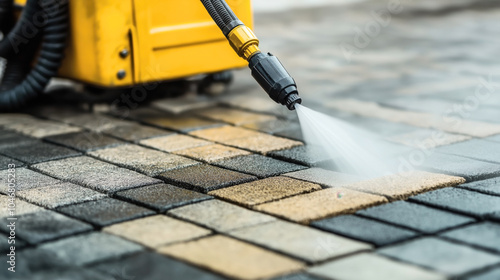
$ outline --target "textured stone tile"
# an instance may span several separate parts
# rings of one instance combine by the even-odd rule
[[[411,147],[429,149],[435,148],[441,146],[447,145],[472,139],[472,137],[463,135],[448,133],[436,130],[426,129],[420,129],[407,133],[393,136],[388,138],[388,140],[406,145]]]
[[[159,252],[209,269],[230,277],[241,279],[257,279],[271,277],[299,270],[303,267],[302,263],[277,254],[234,239],[218,235],[198,240],[164,247],[159,249]]]
[[[195,112],[198,115],[207,118],[228,123],[235,125],[240,125],[248,123],[269,121],[273,121],[277,118],[273,116],[249,112],[235,109],[220,107],[211,108]]]
[[[33,213],[41,211],[45,211],[45,209],[36,205],[17,199],[15,202],[15,212],[14,210],[12,206],[13,205],[9,205],[11,201],[9,201],[9,197],[5,195],[0,195],[0,205],[1,209],[0,214],[0,218],[4,218],[14,216],[19,216]]]
[[[119,140],[105,135],[101,133],[93,132],[85,131],[87,132],[81,132],[66,134],[58,135],[45,138],[44,140],[49,142],[84,152],[104,148],[116,146],[126,143]]]
[[[10,246],[14,245],[15,247],[16,245],[16,250],[19,249],[26,247],[26,242],[20,239],[20,237],[15,237],[14,242],[16,243],[9,244],[8,242],[12,240],[11,238],[10,240],[8,233],[0,233],[0,252],[4,253],[5,251],[6,253],[7,254],[10,250]],[[0,275],[1,277],[1,273]]]
[[[156,137],[161,137],[173,134],[173,132],[168,131],[134,123],[127,124],[121,125],[107,129],[103,130],[103,133],[116,137],[125,141],[134,142],[138,142],[141,140]]]
[[[209,194],[247,206],[253,206],[267,202],[273,201],[299,194],[306,193],[322,189],[319,185],[285,177],[274,177],[221,189],[210,192]]]
[[[122,145],[117,147],[98,150],[89,153],[89,155],[93,156],[105,161],[140,172],[153,177],[163,172],[175,169],[199,164],[199,162],[183,157],[176,155],[169,154],[155,150],[146,148],[136,145]]]
[[[292,273],[294,274],[283,275],[285,276],[280,276],[270,279],[273,280],[324,280],[324,278],[317,278],[317,277],[310,274],[302,273]]]
[[[67,182],[61,183],[19,191],[15,194],[20,197],[29,202],[51,209],[58,207],[82,202],[96,200],[107,196],[106,195],[90,189],[86,188]]]
[[[115,280],[108,275],[103,275],[102,273],[86,268],[71,268],[71,269],[55,271],[50,270],[37,273],[29,280],[42,280],[46,279],[57,280],[63,280],[67,279],[76,280],[85,280],[89,279],[96,280]]]
[[[316,183],[328,187],[339,187],[349,185],[356,182],[359,182],[361,179],[353,175],[327,170],[319,168],[311,168],[303,170],[284,174],[283,176],[285,176],[297,179]]]
[[[171,183],[193,189],[197,191],[206,192],[217,189],[250,181],[257,179],[256,177],[233,171],[227,170],[209,165],[204,164],[202,165],[197,165],[179,169],[168,171],[159,175],[160,178],[164,179],[167,183]]]
[[[278,220],[274,222],[262,224],[229,232],[231,236],[283,253],[308,262],[316,262],[364,250],[372,249],[370,245],[352,240],[312,228]]]
[[[169,97],[162,99],[156,100],[151,103],[151,106],[155,108],[160,110],[165,111],[171,114],[179,114],[192,111],[214,106],[219,102],[210,96],[204,95],[199,95],[193,92],[190,94],[185,94],[185,95],[173,98]]]
[[[4,156],[0,155],[0,170],[9,169],[9,165],[12,164],[17,168],[21,167],[25,164],[17,160]]]
[[[414,203],[410,203],[405,201],[397,201],[395,202],[370,208],[356,212],[356,214],[366,217],[368,217],[389,223],[409,228],[420,232],[429,233],[433,233],[454,227],[474,222],[474,219],[464,216]]]
[[[470,225],[442,233],[440,236],[448,238],[462,242],[480,247],[498,252],[500,252],[500,225],[498,224],[487,222]]]
[[[8,147],[0,148],[0,153],[15,159],[31,164],[47,161],[65,158],[79,155],[80,153],[76,151],[63,147],[47,143],[41,142],[28,142],[19,145]]]
[[[486,215],[487,218],[495,221],[500,222],[500,211],[496,211],[491,213],[490,213]]]
[[[0,127],[0,149],[13,146],[22,145],[28,142],[30,143],[39,141],[35,138],[29,137],[13,131],[9,130],[1,129]]]
[[[212,142],[207,141],[188,136],[175,134],[176,135],[171,135],[167,136],[148,139],[140,141],[140,144],[146,146],[154,148],[163,151],[168,152],[172,152],[180,150],[188,149],[213,144]]]
[[[359,192],[352,190],[338,187],[336,188],[327,189],[283,199],[278,201],[262,204],[255,207],[257,210],[262,211],[294,221],[303,223],[307,223],[314,220],[336,215],[354,212],[359,209],[387,202],[386,198],[380,196]]]
[[[315,266],[308,270],[311,273],[327,279],[350,280],[377,280],[394,279],[417,280],[443,280],[448,279],[443,275],[429,271],[419,267],[392,260],[375,254],[367,253],[363,253]]]
[[[33,118],[26,121],[8,123],[4,126],[7,128],[32,137],[39,138],[55,135],[69,133],[73,132],[77,132],[81,130],[80,128],[57,122]]]
[[[76,114],[69,115],[63,118],[62,121],[76,126],[83,127],[89,130],[99,132],[110,129],[117,126],[122,125],[126,125],[131,124],[131,122],[122,120],[122,119],[111,117],[105,115],[99,114],[80,113]]]
[[[213,164],[224,168],[229,169],[257,176],[257,177],[262,178],[279,175],[285,173],[305,169],[305,166],[299,165],[278,160],[260,155],[254,154],[255,155],[244,156],[227,159],[214,162]]]
[[[297,146],[303,145],[304,143],[280,137],[278,137],[266,134],[261,134],[254,137],[237,139],[224,141],[224,145],[225,144],[252,151],[264,154],[274,151],[288,149]]]
[[[209,200],[173,209],[167,213],[181,219],[190,221],[208,227],[217,231],[225,232],[236,229],[251,226],[276,220],[274,217],[240,207],[232,204],[217,200]]]
[[[493,195],[499,195],[500,197],[500,177],[495,177],[497,178],[492,178],[490,179],[472,182],[460,185],[458,187],[483,193]]]
[[[463,177],[468,181],[480,180],[500,175],[500,166],[499,164],[476,160],[469,158],[459,156],[435,153],[430,155],[423,164],[423,168],[432,172],[436,172],[454,175]]]
[[[52,176],[101,191],[110,192],[142,186],[149,185],[162,182],[160,180],[154,179],[138,173],[122,168],[88,157],[75,157],[66,159],[54,161],[39,164],[32,166],[37,170],[49,174]]]
[[[268,155],[279,159],[292,162],[309,166],[316,166],[321,163],[330,159],[328,155],[324,153],[322,153],[318,150],[312,147],[307,145],[302,145],[304,146],[299,146],[284,150],[270,152]]]
[[[271,134],[275,134],[280,132],[289,130],[291,129],[300,131],[300,124],[297,122],[292,122],[287,120],[277,119],[272,120],[260,121],[254,122],[250,122],[242,125],[242,127],[263,132]]]
[[[436,238],[432,237],[426,237],[407,242],[402,244],[388,247],[378,250],[378,253],[410,263],[431,268],[440,272],[451,275],[457,275],[498,263],[500,263],[500,257],[486,252],[477,250],[467,246],[460,245]]]
[[[119,198],[154,209],[158,211],[163,212],[169,209],[213,198],[212,197],[204,194],[167,184],[155,184],[157,185],[146,186],[118,192],[115,195]]]
[[[133,115],[133,117],[139,119],[141,122],[149,124],[157,127],[164,128],[176,131],[185,132],[212,127],[218,126],[222,125],[219,123],[188,115],[180,114],[182,115],[171,115],[161,111],[156,111],[150,110],[150,111]]]
[[[440,208],[477,217],[483,217],[488,214],[494,213],[496,211],[500,211],[500,197],[496,196],[492,196],[480,193],[457,188],[447,188],[418,195],[410,198],[410,200]]]
[[[228,126],[227,125],[219,127],[206,129],[190,132],[189,134],[200,138],[223,143],[232,140],[237,139],[254,137],[260,135],[261,133],[248,129],[238,127]]]
[[[46,186],[54,185],[62,182],[51,177],[31,170],[26,168],[16,168],[15,171],[15,187],[16,191],[19,191]],[[9,183],[8,181],[9,177],[9,173],[13,174],[7,170],[2,170],[0,173],[0,193],[8,194],[8,189]]]
[[[209,145],[193,148],[182,150],[176,151],[173,153],[180,155],[211,163],[217,161],[245,155],[250,155],[251,153],[247,151],[231,147],[225,146],[218,144],[212,144],[214,145]]]
[[[416,232],[368,219],[352,215],[345,215],[342,216],[326,219],[314,222],[311,225],[320,229],[343,235],[352,238],[371,243],[377,246],[382,246],[409,239],[418,236]]]
[[[112,224],[121,222],[154,214],[154,211],[122,201],[110,198],[105,198],[99,200],[86,202],[57,208],[57,211],[65,214],[101,227],[107,226]]]
[[[500,152],[498,148],[499,144],[496,142],[479,139],[475,139],[467,141],[441,147],[436,151],[443,153],[457,155],[490,162],[500,163]]]
[[[411,172],[403,173],[376,178],[347,185],[347,188],[365,192],[388,196],[393,199],[405,199],[412,195],[440,188],[453,186],[465,182],[465,179],[459,177],[420,171],[415,171]]]
[[[463,279],[470,280],[483,280],[500,279],[500,266],[499,266],[495,268],[469,277]]]
[[[278,132],[274,133],[274,135],[299,141],[304,142],[305,142],[305,140],[301,129],[299,128],[293,128],[292,126],[292,128]]]

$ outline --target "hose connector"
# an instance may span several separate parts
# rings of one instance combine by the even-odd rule
[[[239,25],[230,31],[227,37],[231,46],[239,56],[247,60],[253,55],[260,51],[259,46],[259,41],[253,32],[250,28],[244,25]]]

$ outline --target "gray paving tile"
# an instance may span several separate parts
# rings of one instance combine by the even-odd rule
[[[496,211],[492,213],[491,213],[485,216],[489,219],[493,220],[497,222],[500,222],[500,211]]]
[[[500,279],[500,266],[497,267],[492,269],[484,272],[482,272],[473,276],[467,277],[463,279],[465,280],[489,280]]]
[[[449,275],[460,275],[474,270],[483,268],[500,262],[500,256],[483,251],[477,250],[470,247],[461,245],[447,241],[432,237],[425,237],[402,244],[380,249],[376,252],[406,262],[430,268]]]
[[[312,222],[311,225],[320,229],[336,233],[352,238],[371,243],[377,246],[382,246],[390,244],[412,238],[418,235],[416,232],[383,223],[360,217],[352,215],[341,216]]]
[[[455,155],[441,154],[436,152],[426,158],[423,164],[423,169],[431,171],[464,177],[468,181],[474,181],[494,177],[500,175],[500,166],[499,164],[482,161]]]
[[[499,195],[500,197],[500,177],[495,177],[497,178],[492,178],[490,179],[472,182],[460,185],[458,187],[480,192],[487,194],[494,195]]]
[[[262,178],[279,175],[284,173],[296,171],[301,170],[306,168],[305,166],[299,165],[278,160],[260,155],[254,155],[235,157],[237,158],[232,158],[215,162],[213,164],[224,168],[233,170],[257,176],[257,177]]]
[[[30,280],[43,280],[47,279],[56,280],[90,280],[88,279],[97,280],[117,280],[109,275],[104,275],[100,272],[87,268],[73,268],[65,270],[61,270],[42,272],[37,273],[32,275],[32,279],[31,277]]]
[[[15,187],[16,191],[20,191],[35,188],[53,185],[60,183],[61,181],[35,171],[25,168],[16,168],[15,171]],[[10,171],[4,170],[0,172],[0,193],[7,194],[9,185],[8,180]]]
[[[63,147],[38,141],[36,142],[28,142],[14,146],[0,148],[0,153],[15,159],[31,164],[47,161],[65,158],[79,155],[80,153],[76,151]]]
[[[283,275],[285,276],[280,276],[270,279],[271,280],[324,280],[324,278],[319,278],[315,276],[309,274],[303,273],[293,273],[295,274]]]
[[[88,157],[83,156],[81,157],[76,157],[60,160],[37,164],[31,167],[37,170],[55,177],[88,187],[99,191],[110,192],[159,183],[162,181],[122,168]]]
[[[205,192],[229,186],[247,182],[258,179],[256,177],[241,173],[224,169],[209,165],[203,164],[184,168],[168,171],[159,175],[159,177],[169,183],[180,185],[187,188],[191,188],[197,191]]]
[[[10,252],[10,247],[15,245],[16,249],[16,250],[24,247],[28,244],[27,243],[17,236],[12,237],[14,238],[8,238],[11,236],[7,233],[0,233],[0,252],[4,253],[5,252]],[[9,241],[11,242],[13,243],[9,243]]]
[[[0,156],[0,170],[9,169],[12,164],[17,168],[21,167],[25,164],[17,160],[1,155]]]
[[[457,188],[446,188],[418,195],[410,198],[410,200],[436,207],[449,210],[460,213],[477,217],[482,217],[500,210],[500,197],[496,196],[492,196],[480,193]]]
[[[327,155],[310,146],[305,145],[303,146],[299,146],[289,149],[271,152],[267,155],[278,159],[308,166],[316,166],[325,161],[330,159]]]
[[[7,130],[1,132],[0,141],[0,149],[2,149],[10,147],[14,147],[18,145],[25,145],[23,144],[36,142],[40,141],[36,139],[25,135]]]
[[[0,214],[0,218],[11,217],[18,217],[22,215],[43,211],[45,210],[44,208],[18,199],[16,199],[15,204],[15,209],[13,209],[12,201],[11,197],[4,195],[0,195],[0,203],[1,209]]]
[[[300,132],[300,124],[297,122],[291,122],[286,120],[278,119],[273,119],[275,120],[262,121],[247,123],[240,125],[243,127],[264,132],[271,134],[276,134],[283,131],[291,129],[299,130]]]
[[[158,184],[154,185],[148,186],[117,192],[116,197],[138,204],[163,212],[169,209],[213,198],[211,196],[203,194],[182,188],[167,184]]]
[[[132,110],[131,117],[144,123],[154,126],[184,133],[189,132],[195,130],[219,126],[223,124],[215,121],[211,121],[196,117],[191,116],[188,114],[181,114],[177,115],[173,114],[169,114],[162,111],[149,108],[144,108],[146,109],[133,111]]]
[[[60,207],[57,211],[100,227],[107,226],[116,223],[142,217],[154,214],[154,211],[129,203],[115,199],[109,198],[105,198],[99,200],[86,202],[78,204]]]
[[[124,142],[114,138],[105,135],[101,133],[85,131],[81,132],[66,134],[58,135],[45,138],[44,140],[49,142],[77,150],[83,152],[124,144]]]
[[[500,163],[500,154],[499,143],[478,139],[471,140],[437,148],[436,151],[443,153],[451,154],[469,157],[474,159]]]
[[[421,232],[428,233],[432,233],[465,224],[474,222],[475,220],[471,218],[453,213],[432,208],[426,206],[404,201],[398,201],[370,208],[358,211],[356,214],[412,229]]]
[[[121,125],[126,125],[131,123],[131,122],[123,120],[119,118],[110,117],[106,115],[95,113],[77,113],[69,115],[62,118],[61,121],[85,128],[89,130],[100,132],[101,131],[115,127]]]
[[[283,174],[285,176],[297,179],[316,183],[324,186],[331,187],[340,187],[352,184],[363,180],[353,175],[332,171],[320,168],[310,168],[304,170]]]
[[[439,235],[441,236],[480,247],[498,252],[500,253],[500,224],[488,222],[481,223],[470,225],[456,229],[445,232]]]
[[[291,128],[293,129],[289,129],[274,133],[274,135],[278,136],[295,140],[305,142],[305,140],[302,132],[300,128]]]
[[[134,123],[130,123],[132,124],[121,125],[111,128],[103,130],[103,133],[107,134],[126,141],[135,142],[145,139],[173,134],[173,132]]]

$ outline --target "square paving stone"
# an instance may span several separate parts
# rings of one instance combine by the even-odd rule
[[[297,146],[303,145],[304,143],[284,138],[261,133],[260,135],[253,137],[236,139],[232,140],[224,141],[224,144],[264,154],[274,151],[288,149]]]
[[[289,129],[274,133],[273,135],[274,135],[299,141],[304,142],[305,142],[305,140],[301,129],[299,128],[291,128]]]
[[[173,134],[173,132],[134,123],[126,124],[103,130],[103,133],[116,137],[125,141],[134,142],[138,142],[141,140],[150,138],[159,137],[165,136]]]
[[[25,190],[17,192],[17,196],[22,198],[27,201],[51,209],[58,207],[82,202],[95,200],[106,197],[106,195],[98,192],[91,189],[83,187],[67,182],[35,188]]]
[[[211,231],[189,223],[175,219],[162,215],[157,215],[112,225],[103,229],[104,232],[110,233],[138,243],[151,248],[156,248],[162,245],[195,239],[204,236],[209,235]]]
[[[483,251],[477,250],[467,246],[461,245],[447,241],[432,237],[425,237],[400,244],[384,248],[378,250],[378,253],[406,262],[430,268],[437,271],[450,275],[458,275],[489,266],[500,262],[500,256]]]
[[[105,198],[99,200],[86,202],[57,208],[57,211],[84,221],[88,222],[97,226],[102,227],[121,222],[146,216],[154,214],[154,211],[132,204],[115,199],[109,198]]]
[[[320,152],[318,149],[308,145],[302,145],[288,149],[277,151],[270,152],[268,155],[275,158],[304,165],[309,166],[316,166],[325,161],[330,160],[330,157],[325,153]]]
[[[500,151],[498,148],[498,143],[490,141],[479,139],[475,139],[464,142],[457,143],[450,145],[445,146],[435,149],[441,153],[444,153],[456,155],[463,156],[479,160],[482,160],[491,162],[500,163]]]
[[[269,121],[267,122],[276,120],[276,117],[268,115],[261,114],[244,111],[236,109],[220,107],[210,108],[202,110],[196,112],[197,115],[207,118],[228,123],[235,125],[241,125],[247,123]]]
[[[214,199],[193,204],[171,210],[166,213],[178,218],[196,223],[221,232],[225,232],[236,229],[251,226],[276,220],[274,217],[257,212],[225,202]]]
[[[105,115],[100,114],[84,113],[74,114],[62,118],[63,122],[72,124],[76,126],[83,127],[89,130],[99,132],[121,125],[126,125],[131,123],[131,122],[123,120],[119,118],[110,117]]]
[[[290,178],[284,177],[274,177],[221,189],[210,192],[209,194],[247,206],[253,206],[267,202],[273,201],[299,194],[306,193],[322,189],[319,185]]]
[[[17,199],[15,201],[15,209],[12,204],[12,199],[8,196],[4,195],[0,195],[0,218],[17,217],[23,215],[37,212],[46,210],[45,209],[36,205]]]
[[[319,219],[342,214],[351,213],[363,208],[387,202],[387,199],[381,196],[374,195],[343,188],[330,188],[279,200],[274,202],[267,203],[256,206],[255,209],[290,220],[302,223],[308,223],[313,220]]]
[[[283,275],[285,276],[280,276],[270,279],[273,280],[324,280],[324,278],[317,278],[317,277],[310,274],[302,273],[292,273],[294,274]]]
[[[155,184],[157,185],[146,186],[118,192],[116,195],[119,198],[154,209],[158,211],[163,212],[169,209],[213,198],[211,196],[203,194],[182,188],[167,184]]]
[[[286,120],[280,119],[276,119],[274,120],[260,121],[247,123],[243,125],[242,126],[242,127],[263,132],[271,134],[275,134],[279,132],[285,131],[290,129],[299,130],[300,132],[300,124],[297,122],[293,122]]]
[[[137,145],[122,145],[117,147],[98,150],[89,153],[89,155],[93,156],[105,161],[140,172],[152,177],[156,176],[160,173],[175,169],[199,164],[199,162],[180,156],[166,153],[159,151],[142,147]]]
[[[252,245],[230,238],[223,236],[218,235],[193,241],[159,248],[159,252],[197,265],[230,277],[241,279],[258,279],[271,277],[299,270],[303,268],[303,263],[288,258]]]
[[[177,184],[187,188],[191,188],[197,191],[203,192],[205,193],[209,191],[237,184],[243,183],[257,179],[256,177],[241,173],[224,169],[209,165],[203,164],[164,172],[158,176],[168,183]]]
[[[368,244],[362,243],[312,228],[296,224],[278,220],[278,221],[262,224],[229,232],[229,235],[251,243],[255,243],[259,245],[294,257],[312,263],[364,250],[368,250],[373,247]]]
[[[33,119],[27,122],[11,123],[6,125],[6,128],[13,130],[32,137],[38,138],[42,138],[54,135],[69,133],[73,132],[77,132],[82,129],[77,127],[61,123],[47,120]]]
[[[345,215],[343,216],[336,217],[313,222],[311,225],[318,228],[359,240],[371,243],[377,246],[383,246],[412,238],[418,235],[416,232],[387,224],[364,218],[352,215]]]
[[[340,187],[348,185],[360,181],[361,179],[353,175],[349,174],[341,173],[320,168],[311,168],[303,170],[284,174],[283,176],[285,176],[297,179],[316,183],[328,187]]]
[[[0,133],[0,149],[3,149],[9,147],[14,147],[18,145],[24,145],[25,143],[29,143],[38,142],[38,140],[34,138],[23,135],[19,133],[7,130],[1,130]]]
[[[257,177],[262,178],[279,175],[285,173],[305,169],[305,166],[299,165],[278,160],[260,155],[255,154],[253,155],[236,157],[234,158],[217,161],[212,164],[225,168],[257,176]]]
[[[426,158],[426,160],[423,164],[422,168],[430,171],[460,176],[464,178],[469,182],[493,177],[500,176],[500,164],[486,162],[460,156],[451,155],[445,154],[435,153]]]
[[[454,227],[474,222],[474,219],[464,216],[414,203],[410,203],[405,201],[397,201],[395,202],[370,208],[356,212],[356,214],[404,227],[421,232],[428,233],[433,233]]]
[[[500,224],[497,224],[489,222],[483,222],[452,230],[446,232],[441,234],[441,236],[445,237],[462,242],[495,251],[500,253]]]
[[[117,146],[126,143],[122,141],[105,135],[101,133],[85,131],[86,132],[81,132],[66,134],[58,135],[45,138],[44,140],[53,143],[64,146],[83,152],[109,147]]]
[[[500,266],[499,266],[495,268],[469,277],[463,279],[468,280],[487,280],[500,279]]]
[[[81,157],[76,157],[60,160],[37,164],[31,167],[37,170],[55,177],[88,187],[99,191],[110,192],[159,183],[162,181],[123,168],[88,157],[83,156]]]
[[[472,137],[463,135],[448,133],[442,131],[430,129],[417,129],[417,130],[407,133],[393,136],[388,138],[389,140],[409,146],[417,148],[432,149],[440,146],[447,145],[468,140]]]
[[[0,251],[3,256],[4,252],[6,254],[10,252],[10,248],[11,246],[15,246],[17,250],[25,247],[27,243],[24,241],[19,238],[21,237],[15,236],[15,238],[10,238],[9,234],[7,233],[0,233]],[[10,244],[8,243],[9,241],[14,243]]]
[[[208,128],[222,125],[221,123],[183,114],[178,115],[170,114],[157,110],[153,110],[149,109],[149,111],[134,115],[132,117],[137,119],[144,123],[152,125],[158,127],[176,131],[184,132],[184,133],[200,129]]]
[[[8,194],[9,184],[8,180],[13,178],[14,175],[15,181],[15,190],[20,191],[40,187],[54,185],[62,182],[49,176],[36,172],[26,168],[17,168],[14,173],[4,170],[0,171],[0,193]],[[10,176],[9,174],[15,174]]]
[[[176,135],[171,135],[167,136],[148,139],[140,141],[140,144],[146,146],[154,148],[163,151],[168,152],[172,152],[187,149],[203,146],[214,144],[211,142],[184,135],[174,134]]]
[[[22,167],[25,164],[17,160],[4,156],[0,155],[0,170],[9,169],[12,164],[16,168]]]
[[[206,139],[211,141],[223,143],[230,140],[253,137],[260,135],[261,133],[248,129],[239,127],[235,127],[226,125],[219,127],[206,129],[190,132],[189,134],[199,138]]]
[[[60,271],[53,270],[45,271],[36,273],[30,280],[43,280],[47,279],[56,280],[69,280],[67,279],[76,280],[86,280],[90,279],[95,280],[116,280],[108,275],[103,275],[101,272],[86,268],[72,268],[65,270],[58,270]]]
[[[500,197],[488,195],[463,189],[455,188],[447,188],[439,190],[426,193],[410,198],[410,200],[440,208],[477,217],[483,217],[488,214],[500,211]]]
[[[500,197],[500,177],[495,177],[497,178],[492,178],[490,179],[472,182],[460,185],[458,187],[487,194],[494,195],[499,195]]]
[[[327,279],[350,280],[379,280],[394,279],[417,280],[443,280],[448,279],[443,275],[429,271],[419,267],[392,260],[375,254],[367,253],[362,253],[326,263],[313,267],[308,270],[311,273]]]
[[[29,142],[12,147],[8,147],[0,148],[0,153],[15,159],[31,164],[47,161],[59,159],[76,156],[81,154],[81,153],[67,148],[43,142],[38,141],[36,142]]]
[[[211,163],[217,161],[231,158],[239,156],[250,155],[251,153],[247,151],[231,147],[225,146],[218,144],[212,144],[214,145],[209,145],[177,151],[173,152],[176,154]]]

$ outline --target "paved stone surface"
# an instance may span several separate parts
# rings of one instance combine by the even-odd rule
[[[389,138],[389,140],[409,146],[417,148],[422,147],[426,147],[424,148],[429,149],[464,141],[469,140],[473,137],[463,135],[448,133],[436,130],[424,129],[420,129],[412,132],[393,136]]]
[[[44,211],[45,209],[39,206],[20,200],[16,200],[15,211],[10,211],[11,206],[9,206],[10,200],[9,202],[9,197],[5,195],[0,195],[0,205],[1,207],[0,218],[2,218],[14,216],[19,216],[37,212]]]
[[[0,155],[0,170],[9,169],[9,165],[13,164],[16,168],[21,167],[24,165],[23,163],[17,160],[4,156]]]
[[[21,121],[16,121],[8,122],[4,127],[35,138],[41,138],[53,135],[62,134],[80,131],[80,128],[56,122],[46,120],[42,120],[37,118],[31,118]]]
[[[178,220],[162,215],[156,215],[154,216],[148,217],[112,225],[103,229],[104,232],[110,233],[141,244],[151,248],[156,248],[160,246],[178,242],[191,240],[197,238],[208,235],[212,232],[205,229],[189,223]]]
[[[317,277],[310,274],[302,273],[292,273],[294,274],[283,275],[285,276],[280,276],[270,279],[273,280],[324,280],[324,278],[317,278]]]
[[[0,140],[0,148],[13,147],[27,143],[37,142],[37,139],[27,136],[23,135],[19,133],[8,130],[1,130],[0,133],[1,133]]]
[[[203,194],[182,188],[167,184],[155,184],[157,185],[146,186],[118,192],[115,194],[118,198],[130,201],[136,204],[155,209],[156,211],[163,212],[169,209],[213,198],[211,196]]]
[[[372,220],[352,215],[341,216],[313,222],[312,226],[335,233],[362,241],[371,243],[377,246],[383,246],[416,237],[418,234],[413,231],[393,226]]]
[[[204,164],[202,165],[197,165],[179,169],[168,171],[159,175],[159,177],[166,181],[167,183],[178,184],[187,188],[191,188],[197,191],[206,192],[217,189],[250,181],[257,179],[256,177],[233,171],[227,170],[209,165]]]
[[[370,208],[356,212],[356,214],[407,228],[429,234],[470,223],[474,222],[474,219],[464,216],[414,203],[410,203],[405,201],[397,201],[395,202]]]
[[[208,193],[210,194],[223,199],[232,201],[247,206],[253,206],[267,202],[273,201],[299,194],[306,193],[321,189],[321,186],[311,183],[301,181],[290,178],[279,176],[281,177],[274,177],[247,183],[231,187],[220,189]]]
[[[49,176],[31,170],[26,168],[16,168],[15,171],[15,187],[16,191],[20,191],[29,189],[34,188],[53,185],[60,183],[60,181]],[[7,170],[2,170],[4,171],[0,171],[0,192],[6,194],[8,193],[9,177],[9,173],[12,173]]]
[[[216,142],[224,143],[231,140],[245,138],[255,137],[261,135],[261,133],[252,130],[239,127],[235,127],[226,125],[219,127],[206,129],[190,132],[189,134],[200,138],[205,139]]]
[[[89,155],[93,156],[105,161],[140,172],[153,177],[166,171],[175,169],[199,164],[199,162],[183,157],[176,155],[169,154],[135,145],[122,145],[117,147],[98,150],[89,153]]]
[[[126,125],[131,123],[120,119],[108,116],[101,114],[97,114],[81,113],[79,114],[68,115],[60,119],[64,122],[77,126],[85,128],[92,131],[101,132],[108,129],[121,125]]]
[[[494,269],[490,270],[489,270],[485,272],[475,275],[474,276],[465,278],[465,279],[470,280],[483,280],[496,279],[500,278],[500,266]]]
[[[240,110],[221,107],[211,108],[202,110],[197,112],[196,114],[207,118],[228,123],[235,125],[240,125],[248,123],[264,121],[275,121],[276,117],[268,115],[258,114],[250,112]]]
[[[164,112],[156,110],[145,110],[144,112],[140,112],[132,116],[132,117],[137,119],[144,123],[158,127],[181,132],[187,132],[195,130],[217,126],[220,126],[220,123],[199,118],[188,115],[170,115]]]
[[[159,249],[160,253],[175,257],[218,272],[227,276],[242,279],[254,279],[271,277],[299,270],[303,267],[302,263],[282,256],[277,254],[234,239],[218,235],[194,241],[165,247]]]
[[[57,211],[87,222],[97,226],[102,227],[121,222],[154,214],[154,212],[145,208],[115,199],[109,198],[105,198],[99,200],[86,202],[78,204],[57,208]]]
[[[80,153],[76,151],[66,148],[47,143],[40,142],[29,142],[12,147],[8,147],[0,148],[0,153],[15,159],[31,164],[47,161],[65,158],[79,155]]]
[[[177,151],[173,153],[177,153],[176,154],[207,162],[212,163],[216,161],[227,159],[239,156],[250,155],[251,153],[247,151],[231,147],[225,146],[218,144],[212,144],[214,145],[209,145],[188,149]]]
[[[500,178],[496,177],[497,178],[492,178],[490,179],[472,182],[465,184],[459,185],[458,187],[470,190],[481,192],[486,194],[495,195],[500,195]]]
[[[300,125],[296,122],[281,119],[277,119],[271,120],[249,122],[245,124],[241,125],[243,127],[263,132],[271,134],[277,134],[281,132],[290,131],[301,130]]]
[[[118,126],[103,130],[103,133],[107,134],[125,141],[134,142],[138,142],[141,140],[156,137],[161,137],[173,134],[172,132],[142,125],[134,123],[130,123],[132,124],[128,124],[118,125]]]
[[[310,147],[312,146],[302,145],[304,146],[299,146],[288,149],[278,151],[270,152],[268,155],[279,159],[292,162],[309,166],[316,166],[322,162],[329,160],[328,156],[326,154],[322,153],[316,149]]]
[[[255,154],[247,156],[242,156],[224,160],[217,161],[212,164],[225,168],[257,176],[257,177],[262,178],[274,176],[289,172],[305,169],[306,167],[304,166],[286,162],[267,157],[260,155]]]
[[[208,200],[178,208],[171,210],[167,213],[181,219],[190,221],[208,227],[217,231],[224,232],[241,228],[277,220],[274,217],[240,207],[232,204],[217,200]]]
[[[487,161],[496,163],[500,163],[500,152],[498,152],[498,143],[479,139],[474,139],[468,141],[445,146],[441,147],[437,150],[442,153],[444,153],[463,156],[479,160]]]
[[[423,165],[423,168],[433,172],[443,173],[462,177],[469,181],[480,180],[500,175],[499,164],[476,160],[460,156],[444,154],[434,153],[426,159]]]
[[[325,260],[330,258],[337,257],[359,251],[371,249],[370,245],[364,243],[358,242],[332,234],[329,234],[312,228],[283,221],[274,221],[276,222],[267,223],[232,231],[229,234],[234,237],[272,249],[305,261],[312,263]]]
[[[449,275],[456,275],[461,274],[492,265],[500,262],[500,256],[482,251],[475,250],[469,247],[453,243],[432,237],[427,237],[415,240],[399,245],[392,246],[378,250],[378,253],[407,262],[430,268]]]
[[[359,209],[387,202],[386,198],[379,196],[355,191],[343,188],[333,188],[322,190],[307,194],[300,195],[273,202],[262,204],[255,207],[255,209],[294,221],[302,223],[307,223],[314,220],[336,215],[354,212]]]
[[[274,151],[278,150],[282,150],[290,148],[297,146],[303,145],[303,143],[301,142],[279,137],[274,136],[266,134],[261,134],[254,137],[237,139],[230,140],[223,142],[226,144],[232,146],[264,154]]]
[[[83,152],[99,149],[103,148],[117,146],[125,143],[124,142],[114,138],[105,135],[101,133],[86,131],[88,132],[81,132],[66,134],[58,135],[45,138],[44,140],[52,143],[64,146]]]
[[[158,183],[162,182],[160,181],[129,170],[125,169],[88,157],[76,157],[66,159],[37,164],[32,167],[38,170],[63,180],[67,180],[96,190],[107,192],[112,192],[125,189]]]
[[[176,135],[171,135],[167,136],[148,139],[140,141],[140,144],[157,149],[163,151],[167,152],[171,152],[203,146],[212,144],[212,142],[207,141],[188,136],[175,134]]]
[[[320,168],[311,168],[303,170],[284,174],[286,176],[302,180],[307,181],[313,182],[328,187],[342,187],[361,180],[355,176],[349,174],[341,173]]]
[[[500,242],[498,242],[500,239],[500,225],[498,224],[487,222],[480,223],[471,225],[442,233],[440,236],[452,239],[457,241],[462,242],[480,247],[498,252],[500,252]]]

